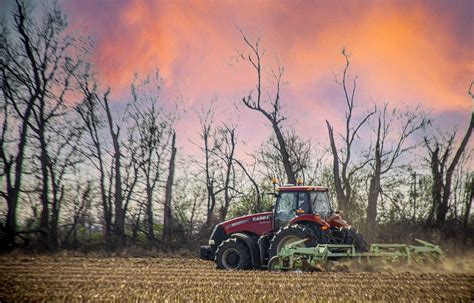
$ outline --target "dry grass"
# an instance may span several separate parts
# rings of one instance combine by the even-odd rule
[[[437,272],[338,272],[300,273],[296,272],[278,273],[262,271],[245,271],[235,272],[214,270],[214,263],[192,258],[106,258],[56,256],[0,256],[0,301],[120,301],[181,301],[204,302],[210,301],[231,302],[235,301],[256,302],[298,302],[321,301],[325,302],[352,301],[451,301],[471,302],[474,297],[474,275],[472,271],[448,270],[442,269]],[[454,261],[453,269],[459,269],[459,265]]]

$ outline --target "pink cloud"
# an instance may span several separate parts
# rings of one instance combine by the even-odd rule
[[[121,94],[126,90],[135,72],[145,74],[159,68],[164,78],[168,97],[181,92],[187,101],[182,105],[190,110],[210,101],[214,96],[218,96],[218,106],[225,109],[219,120],[235,119],[238,115],[242,126],[242,139],[257,145],[267,133],[263,118],[244,109],[237,114],[231,105],[255,86],[255,77],[249,66],[235,60],[237,50],[246,50],[236,26],[240,26],[251,39],[260,38],[266,50],[264,58],[266,63],[274,65],[277,58],[285,66],[288,85],[284,88],[283,101],[298,131],[314,130],[315,136],[325,137],[324,118],[337,122],[342,118],[343,101],[340,89],[333,81],[332,71],[340,72],[344,63],[340,51],[344,45],[351,51],[351,72],[359,76],[358,98],[361,106],[371,106],[373,100],[378,103],[387,101],[411,104],[421,103],[425,109],[441,114],[445,112],[467,113],[472,106],[465,92],[474,74],[473,50],[474,46],[473,2],[456,1],[453,5],[445,2],[371,2],[347,1],[334,3],[305,1],[241,1],[237,2],[211,1],[136,1],[131,2],[113,1],[108,2],[66,1],[65,6],[73,22],[86,23],[97,41],[94,57],[101,79]],[[188,134],[195,123],[195,118],[182,122],[184,132]],[[456,125],[464,121],[451,121]]]

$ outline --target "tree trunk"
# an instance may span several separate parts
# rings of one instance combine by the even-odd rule
[[[115,241],[121,246],[125,244],[124,241],[124,215],[122,205],[123,201],[122,190],[122,182],[120,169],[121,161],[120,151],[118,145],[114,144],[115,171],[114,176],[114,181],[115,185],[114,192],[114,207],[115,211],[114,232],[116,238]]]
[[[288,179],[288,183],[297,185],[296,184],[296,177],[291,164],[289,155],[286,147],[286,143],[284,138],[278,125],[275,120],[272,119],[267,117],[270,121],[272,124],[280,149],[280,153],[282,157],[282,160],[285,171],[286,174]]]
[[[34,98],[30,99],[27,108],[24,113],[22,125],[21,124],[20,139],[18,145],[18,152],[16,157],[14,174],[14,184],[7,186],[7,194],[8,192],[7,203],[8,208],[7,213],[6,228],[7,238],[7,246],[11,247],[14,245],[17,223],[17,208],[21,185],[22,184],[23,168],[24,154],[26,146],[28,127],[28,123],[32,112],[32,108],[34,103],[33,100],[37,98],[35,94]]]
[[[466,191],[466,201],[465,208],[463,216],[463,228],[466,232],[469,220],[470,212],[472,205],[472,204],[474,197],[474,173],[471,173],[471,175],[466,183],[467,188]]]
[[[45,142],[43,125],[39,125],[39,130],[38,134],[40,143],[40,160],[41,180],[42,184],[40,198],[42,208],[41,212],[40,227],[42,238],[43,244],[46,249],[50,249],[51,247],[50,239],[49,216],[49,180],[48,161],[49,161]]]
[[[173,132],[172,141],[171,154],[169,166],[169,171],[168,178],[166,183],[165,198],[164,217],[163,236],[161,240],[169,242],[171,240],[172,226],[172,213],[171,209],[172,197],[172,188],[174,180],[175,160],[176,155],[177,151],[175,144],[176,138],[176,134],[177,133]]]
[[[228,211],[231,201],[229,190],[229,186],[231,177],[231,173],[233,169],[234,156],[235,148],[235,135],[234,130],[229,130],[229,128],[227,133],[230,137],[228,142],[230,150],[228,155],[226,155],[226,172],[224,188],[224,204],[221,210],[221,221],[224,221],[227,215]]]
[[[443,181],[442,171],[440,171],[440,167],[439,152],[440,150],[438,145],[431,155],[430,163],[433,181],[431,193],[432,201],[432,206],[428,220],[429,223],[432,224],[440,211],[441,205],[442,203]]]
[[[256,202],[254,210],[257,213],[265,211],[262,208],[261,201],[262,199],[260,194],[260,190],[258,184],[255,179],[251,176],[245,167],[238,159],[234,159],[234,160],[241,168],[252,184],[255,189],[256,193]]]
[[[111,242],[112,232],[112,215],[110,207],[108,205],[107,191],[105,183],[105,171],[102,156],[101,158],[100,146],[96,146],[99,152],[98,156],[100,175],[100,180],[99,180],[102,204],[103,215],[105,223],[105,229],[104,233],[106,245],[107,249],[110,249],[112,244]]]
[[[209,137],[209,128],[204,127],[202,137],[203,135],[204,142],[205,164],[206,183],[207,197],[207,207],[206,226],[211,222],[213,215],[215,205],[216,201],[214,190],[214,180],[211,179],[210,172],[210,161],[209,141],[208,143]]]
[[[51,177],[53,186],[52,191],[53,189],[53,198],[52,209],[51,207],[52,212],[50,224],[50,239],[51,249],[54,250],[58,249],[60,243],[59,238],[59,221],[61,204],[63,199],[64,187],[59,185],[57,179],[55,182],[55,176],[52,170],[51,173]]]
[[[51,250],[57,250],[59,245],[59,229],[58,231],[59,225],[59,209],[53,209],[51,217],[50,230],[50,237],[49,241],[51,246],[50,247]]]
[[[18,193],[15,193],[15,189],[13,188],[8,190],[7,206],[8,206],[6,223],[5,230],[7,236],[5,249],[13,247],[15,238],[16,231],[17,215],[16,213],[17,209]]]
[[[155,246],[154,222],[153,213],[153,190],[150,185],[148,181],[147,184],[147,199],[146,210],[147,226],[146,224],[147,232],[147,239],[149,247],[151,248]]]
[[[22,122],[20,128],[20,133],[18,145],[18,152],[15,158],[15,165],[13,186],[8,186],[7,191],[8,195],[7,200],[7,217],[6,221],[7,247],[12,247],[14,244],[15,235],[17,230],[17,209],[21,186],[22,182],[24,155],[26,147],[29,122],[32,114],[34,104],[39,95],[41,84],[39,73],[38,65],[34,56],[34,49],[32,46],[29,34],[25,29],[25,24],[26,20],[24,8],[21,2],[16,2],[16,12],[19,18],[15,18],[15,27],[22,39],[20,39],[28,60],[23,62],[25,64],[31,63],[31,71],[33,75],[33,79],[32,83],[34,83],[32,90],[33,94],[30,95],[27,101],[27,105],[22,117]],[[3,89],[11,90],[11,86],[2,86]],[[8,84],[7,79],[5,79],[5,84]],[[10,58],[14,60],[16,58]]]
[[[472,133],[474,124],[474,111],[471,115],[471,118],[469,126],[465,135],[462,140],[461,144],[457,150],[453,159],[447,170],[446,174],[445,183],[443,189],[443,193],[440,205],[439,206],[436,219],[438,224],[443,224],[446,220],[446,216],[449,209],[449,201],[451,193],[452,176],[457,165],[466,147]]]
[[[123,208],[122,178],[121,175],[121,155],[119,137],[120,129],[117,125],[117,131],[114,131],[114,126],[112,117],[108,103],[107,96],[104,96],[104,103],[108,121],[109,129],[112,139],[114,151],[113,157],[114,163],[114,204],[115,216],[114,229],[115,241],[119,246],[123,246],[125,243],[125,231],[124,227],[125,221],[125,214]]]
[[[377,139],[375,149],[375,164],[373,174],[370,181],[368,203],[367,213],[366,228],[365,235],[368,242],[372,243],[375,238],[376,230],[377,204],[381,186],[381,161],[380,140],[381,132],[380,134],[381,126],[381,122],[379,117],[378,124]]]
[[[412,193],[413,205],[412,222],[415,223],[416,219],[417,200],[417,175],[415,171],[412,175],[413,177]]]
[[[377,175],[375,171],[374,174],[371,178],[369,189],[368,205],[367,212],[366,229],[365,234],[366,240],[370,243],[372,243],[375,237],[376,228],[377,206],[378,198],[380,190],[380,175]]]
[[[339,159],[337,149],[335,143],[333,132],[333,129],[329,122],[326,119],[327,128],[330,141],[331,149],[333,157],[333,169],[334,185],[335,187],[339,210],[342,210],[346,217],[348,216],[349,212],[349,199],[345,194],[343,189],[340,175],[339,164]]]
[[[106,173],[104,165],[104,160],[102,156],[102,152],[99,138],[98,137],[98,131],[95,124],[96,117],[92,109],[90,114],[94,116],[91,119],[92,123],[94,123],[90,128],[91,135],[93,138],[94,143],[97,154],[97,158],[99,163],[99,173],[100,177],[99,182],[101,198],[103,214],[105,225],[105,229],[104,233],[106,246],[107,250],[112,248],[112,210],[108,202],[106,183]]]
[[[92,153],[97,160],[97,166],[99,174],[99,185],[103,216],[104,228],[104,234],[106,249],[112,249],[112,209],[109,205],[109,200],[106,183],[106,175],[105,164],[102,152],[101,140],[99,138],[99,126],[98,124],[100,120],[97,114],[97,110],[101,102],[97,94],[90,91],[87,85],[82,86],[82,92],[84,96],[84,107],[76,107],[76,109],[83,121],[91,138],[93,145],[90,149]],[[106,98],[109,92],[105,92],[104,99]]]

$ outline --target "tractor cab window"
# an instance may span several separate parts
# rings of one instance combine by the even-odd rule
[[[276,230],[287,225],[290,219],[296,215],[296,210],[302,209],[307,214],[309,210],[309,206],[306,193],[288,192],[283,192],[279,194],[275,209],[275,230]]]
[[[275,209],[275,231],[282,227],[286,226],[290,219],[295,215],[297,207],[297,199],[298,193],[292,192],[284,192],[279,194]]]
[[[319,214],[322,218],[326,218],[330,216],[331,212],[331,209],[328,194],[327,192],[322,192],[314,191],[316,192],[311,192],[310,197],[312,208],[314,214]]]
[[[308,197],[306,193],[299,193],[298,196],[298,208],[296,209],[304,211],[304,213],[309,213],[309,206]]]

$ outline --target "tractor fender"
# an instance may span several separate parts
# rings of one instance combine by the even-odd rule
[[[265,264],[264,260],[268,255],[270,243],[269,244],[270,240],[268,235],[262,235],[258,240],[257,242],[259,250],[260,258],[260,264],[263,265]]]
[[[298,224],[302,224],[303,222],[307,222],[321,226],[325,226],[328,228],[330,227],[329,223],[324,220],[318,215],[309,214],[305,214],[303,215],[295,216],[289,221],[289,225]]]
[[[346,221],[342,218],[340,214],[332,214],[327,220],[331,227],[342,228],[350,228],[350,226],[347,221]]]
[[[231,238],[235,238],[240,240],[244,242],[247,246],[249,249],[251,257],[252,265],[258,267],[260,267],[260,254],[257,242],[257,239],[247,234],[241,233],[235,233],[230,235]]]

